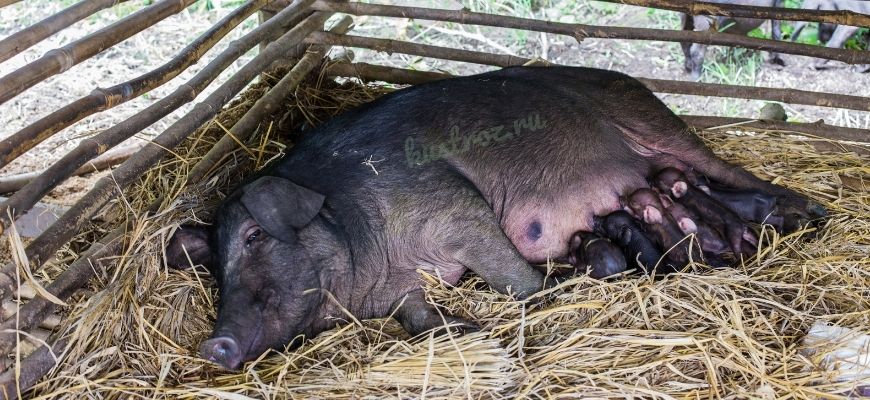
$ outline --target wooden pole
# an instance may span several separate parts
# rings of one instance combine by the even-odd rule
[[[329,51],[329,47],[315,46],[282,79],[257,101],[233,127],[230,131],[240,140],[253,133],[257,123],[271,113],[278,104],[290,94],[295,87],[319,65],[325,54]],[[120,252],[123,244],[123,235],[128,225],[123,224],[95,243],[45,289],[64,301],[94,277],[94,265],[101,259]],[[21,307],[18,313],[18,324],[16,329],[14,319],[7,319],[0,327],[0,332],[7,332],[7,329],[29,330],[35,327],[54,311],[54,304],[41,297],[35,297]],[[236,143],[226,134],[212,150],[195,165],[187,177],[187,183],[195,183],[204,178],[207,172],[212,169],[226,152],[231,151],[233,146],[221,146],[221,143]],[[43,367],[37,369],[32,367],[31,378],[25,382],[25,388],[32,386],[50,369],[46,364],[55,362],[47,351],[35,353],[24,360],[24,364]],[[346,17],[334,26],[330,31],[340,33],[347,32],[352,21]],[[0,340],[0,354],[10,351],[15,343],[13,338],[6,337]],[[0,377],[0,388],[10,387],[8,372]],[[155,212],[163,201],[162,195],[148,207]],[[61,347],[65,347],[66,343],[60,343]]]
[[[232,42],[228,47],[192,78],[168,96],[118,124],[92,137],[84,139],[72,150],[51,166],[41,175],[19,190],[0,206],[0,212],[7,214],[0,217],[0,229],[6,229],[10,221],[6,210],[13,210],[13,218],[29,208],[83,164],[134,135],[170,113],[182,105],[191,101],[230,65],[257,44],[298,21],[307,13],[312,0],[298,0],[294,5],[285,9],[281,15],[258,27],[244,36]]]
[[[870,27],[870,16],[849,10],[814,10],[764,7],[738,4],[718,3],[699,1],[673,0],[598,0],[611,3],[640,6],[680,12],[691,15],[705,15],[778,20],[822,22],[841,25]]]
[[[763,121],[741,118],[687,116],[681,116],[688,124],[696,127],[705,128],[739,123],[741,126],[772,130],[781,130],[797,132],[828,139],[870,143],[870,130],[842,127],[820,123],[794,123],[778,121]],[[452,75],[441,73],[415,71],[404,69],[360,63],[336,63],[326,68],[326,74],[332,76],[358,77],[365,80],[374,80],[400,84],[418,84],[436,80],[450,78]]]
[[[72,207],[41,235],[33,240],[25,249],[32,271],[38,270],[42,264],[84,227],[91,217],[110,200],[119,195],[122,190],[136,180],[198,128],[218,113],[223,105],[227,103],[260,73],[274,62],[286,56],[291,48],[302,42],[305,36],[316,29],[322,29],[323,24],[330,13],[316,12],[270,45],[188,113],[155,138],[139,152],[113,171],[111,175],[102,178]],[[0,270],[0,292],[5,300],[14,291],[15,263],[9,263]],[[286,9],[291,11],[284,16],[292,15],[292,9]]]
[[[22,0],[0,0],[0,7],[2,7],[17,3],[18,2]]]
[[[870,52],[817,46],[749,37],[744,35],[708,31],[703,32],[625,27],[614,27],[564,23],[473,12],[466,10],[448,10],[384,5],[353,2],[347,3],[319,0],[314,3],[313,8],[317,10],[339,12],[355,15],[365,15],[432,20],[526,30],[572,36],[579,41],[589,38],[644,40],[722,45],[808,56],[840,61],[850,64],[870,64]]]
[[[161,0],[126,17],[108,26],[60,48],[49,51],[42,57],[0,78],[0,105],[27,89],[51,76],[61,73],[96,54],[124,40],[164,19],[181,11],[197,0]]]
[[[637,78],[654,92],[706,96],[726,97],[775,101],[797,104],[852,109],[870,112],[870,99],[864,97],[827,93],[821,93],[791,89],[768,88],[680,81],[675,81],[644,78]],[[329,44],[338,46],[359,47],[388,52],[394,52],[443,59],[503,67],[522,65],[529,63],[531,59],[514,56],[488,53],[393,40],[346,35],[340,35],[324,32],[314,32],[305,42],[312,43]]]
[[[284,101],[306,76],[318,66],[331,47],[327,45],[314,45],[284,77],[277,83],[261,98],[254,105],[251,109],[230,128],[231,135],[226,135],[219,140],[187,175],[187,183],[198,182],[217,165],[220,159],[240,143],[244,143],[255,132],[257,127],[264,118],[279,108]],[[341,21],[329,31],[341,35],[349,30],[352,20],[348,17]]]
[[[0,167],[4,166],[54,134],[86,117],[122,104],[168,82],[197,61],[208,51],[231,31],[259,8],[266,4],[270,0],[250,0],[223,18],[179,52],[175,57],[156,69],[132,79],[105,89],[97,88],[87,95],[53,112],[6,138],[0,142]]]
[[[707,116],[681,115],[682,119],[689,125],[701,129],[731,125],[739,126],[739,128],[753,128],[769,130],[775,130],[796,132],[827,139],[859,142],[870,145],[870,130],[829,125],[820,121],[812,123],[802,123],[766,120],[758,120],[750,118]]]
[[[128,147],[110,150],[80,167],[72,175],[79,176],[109,169],[125,161],[136,152],[141,150],[142,146],[130,146]],[[26,173],[4,176],[0,176],[0,194],[15,192],[26,185],[46,171],[35,171]]]
[[[0,41],[0,64],[48,37],[97,12],[129,0],[83,0],[31,26],[13,34]]]
[[[54,343],[51,349],[43,346],[36,350],[21,362],[20,376],[16,376],[16,372],[15,368],[10,368],[0,376],[0,400],[9,400],[18,399],[22,393],[35,384],[56,365],[53,355],[61,357],[66,350],[69,340],[68,338],[63,338]]]

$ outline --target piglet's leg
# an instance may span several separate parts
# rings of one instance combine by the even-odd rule
[[[568,260],[570,264],[578,268],[591,267],[590,276],[594,278],[599,279],[614,275],[623,272],[627,269],[625,258],[621,249],[605,238],[589,232],[578,232],[572,238],[569,245],[569,251]]]
[[[394,317],[410,335],[414,336],[433,329],[438,329],[437,333],[444,333],[448,329],[454,330],[461,334],[478,331],[479,327],[474,323],[462,318],[441,314],[434,306],[426,301],[424,292],[421,288],[408,293],[393,304],[392,309]]]

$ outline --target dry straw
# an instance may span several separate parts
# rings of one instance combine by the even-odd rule
[[[823,321],[870,333],[870,162],[853,153],[820,154],[802,138],[783,132],[728,133],[718,130],[701,135],[719,155],[742,165],[761,177],[798,190],[824,203],[832,212],[831,220],[812,241],[765,231],[759,255],[736,269],[712,270],[700,265],[657,281],[637,276],[601,281],[581,276],[539,296],[543,301],[527,305],[491,291],[479,278],[469,275],[454,289],[429,276],[428,295],[444,312],[474,319],[484,331],[466,336],[409,338],[393,320],[352,321],[322,334],[293,352],[270,352],[238,372],[225,372],[196,357],[196,345],[210,333],[214,316],[214,284],[205,271],[173,271],[162,262],[163,246],[179,223],[210,219],[209,212],[241,177],[286,150],[294,129],[315,124],[388,91],[385,87],[346,82],[341,85],[312,75],[243,148],[226,156],[221,167],[199,185],[181,188],[186,173],[265,90],[266,84],[256,84],[147,175],[105,214],[113,224],[132,221],[124,253],[102,265],[88,292],[71,299],[58,333],[71,341],[61,363],[28,394],[35,398],[387,398],[568,398],[835,398],[847,395],[854,383],[836,381],[837,374],[817,368],[819,359],[801,355],[803,335],[814,322]],[[160,195],[168,195],[162,210],[152,216],[143,212]],[[40,280],[56,276],[68,259],[41,271]],[[273,85],[284,71],[275,71],[265,81]],[[92,241],[93,233],[84,232],[78,242]],[[63,254],[75,254],[81,247],[74,243]]]

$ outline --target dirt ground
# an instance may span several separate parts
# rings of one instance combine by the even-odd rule
[[[487,28],[469,28],[447,23],[360,17],[356,19],[354,34],[398,39],[491,52],[511,53],[527,57],[540,57],[555,63],[613,69],[639,77],[689,80],[681,68],[683,56],[677,43],[586,39],[581,43],[570,37]],[[193,38],[233,8],[228,6],[205,10],[200,2],[190,8],[74,67],[35,86],[0,107],[0,138],[5,138],[50,112],[100,87],[107,87],[140,75],[164,63]],[[768,64],[758,52],[712,48],[708,52],[706,69],[701,81],[810,90],[866,96],[870,95],[870,74],[860,74],[847,65],[834,62],[829,70],[817,71],[811,67],[813,60],[807,57],[784,55],[786,68]],[[676,29],[679,21],[676,13],[581,0],[549,0],[539,8],[531,8],[532,3],[503,0],[466,0],[462,3],[442,0],[403,0],[392,2],[426,7],[459,8],[567,22]],[[68,152],[83,138],[97,133],[121,121],[166,95],[197,72],[230,42],[225,38],[198,63],[164,86],[116,108],[88,117],[40,145],[1,170],[1,175],[44,169]],[[128,2],[82,21],[0,65],[0,75],[5,75],[36,59],[49,50],[69,43],[114,21],[143,6],[144,0]],[[755,116],[765,102],[662,94],[662,99],[677,112],[702,115]],[[68,2],[31,0],[0,9],[0,39],[62,9]],[[467,74],[493,69],[489,67],[426,59],[398,54],[391,55],[354,49],[357,61],[371,61],[394,66]],[[792,121],[814,121],[822,119],[829,123],[853,127],[870,128],[870,113],[785,105]],[[90,187],[97,177],[90,176],[71,180],[53,192],[47,201],[69,205]],[[139,134],[128,142],[146,140],[161,132],[193,106],[188,104]],[[230,40],[255,27],[256,18],[252,17],[229,35]],[[209,89],[213,89],[253,55],[253,50],[220,77]]]

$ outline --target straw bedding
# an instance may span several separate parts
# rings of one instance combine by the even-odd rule
[[[237,372],[225,372],[196,357],[196,347],[212,330],[216,289],[206,271],[174,271],[163,266],[162,247],[179,223],[210,220],[209,212],[241,177],[277,156],[294,137],[285,133],[304,125],[315,124],[353,106],[369,101],[386,91],[385,86],[338,84],[313,75],[269,121],[265,121],[246,149],[237,149],[206,181],[183,189],[184,175],[203,154],[251,106],[267,84],[255,84],[219,115],[107,210],[106,220],[134,220],[123,255],[103,264],[90,288],[71,301],[59,330],[73,343],[60,363],[29,395],[36,397],[87,398],[385,398],[514,398],[587,397],[610,398],[826,398],[846,395],[855,382],[836,382],[837,374],[819,367],[820,356],[803,353],[802,339],[813,322],[822,321],[869,333],[870,327],[870,199],[868,158],[845,152],[820,154],[807,142],[783,132],[730,133],[719,131],[702,132],[703,139],[723,158],[737,162],[759,176],[805,193],[829,207],[833,217],[815,239],[785,238],[765,230],[758,257],[736,269],[712,270],[701,265],[657,281],[635,275],[601,282],[582,275],[538,296],[544,300],[533,304],[518,302],[492,291],[471,273],[454,289],[429,276],[427,293],[444,312],[470,318],[484,326],[482,332],[463,336],[409,338],[392,319],[358,321],[347,315],[347,323],[310,341],[297,351],[269,353]],[[142,210],[162,193],[170,196],[158,214],[146,216]],[[55,275],[62,267],[51,267],[45,275]]]

